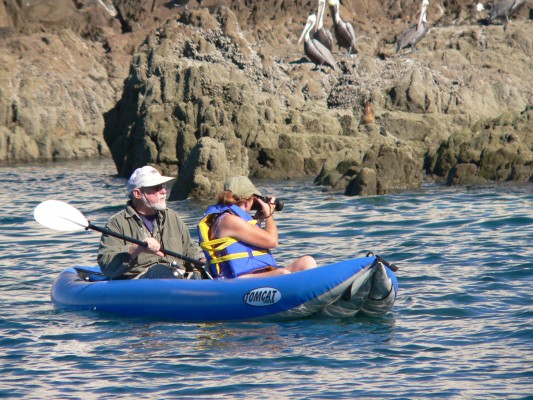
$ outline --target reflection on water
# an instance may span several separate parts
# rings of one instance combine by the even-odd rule
[[[245,324],[205,324],[200,327],[200,331],[195,338],[196,351],[221,351],[234,357],[252,358],[266,352],[275,354],[290,347],[290,343],[287,343],[280,335],[280,330],[279,325],[275,324],[251,323]]]
[[[284,198],[286,206],[277,216],[280,233],[280,246],[275,253],[282,264],[305,253],[315,256],[321,265],[374,251],[398,265],[399,298],[392,312],[380,318],[358,317],[347,320],[310,319],[285,323],[189,324],[119,318],[90,312],[69,312],[53,310],[48,293],[55,277],[67,265],[94,265],[99,235],[95,232],[58,233],[40,226],[32,217],[33,208],[43,200],[56,199],[71,203],[96,225],[104,225],[108,217],[122,208],[125,202],[125,179],[116,177],[111,160],[0,167],[3,188],[0,192],[0,300],[2,304],[0,311],[0,397],[47,398],[170,398],[174,397],[353,398],[397,397],[402,398],[525,398],[533,392],[532,350],[533,208],[533,186],[475,189],[428,187],[416,192],[363,198],[326,194],[309,180],[257,181],[263,193]],[[206,205],[189,200],[169,203],[182,216],[196,237],[194,226]]]

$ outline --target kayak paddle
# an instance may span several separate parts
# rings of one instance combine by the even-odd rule
[[[46,227],[54,230],[63,231],[74,231],[83,229],[87,230],[91,229],[141,246],[146,247],[146,243],[142,241],[113,231],[106,228],[98,227],[89,222],[80,211],[67,203],[56,200],[46,200],[38,205],[34,211],[34,217],[37,222]],[[212,279],[211,275],[205,268],[205,263],[187,256],[176,253],[172,251],[161,248],[160,251],[165,254],[191,263],[204,269],[207,275]]]

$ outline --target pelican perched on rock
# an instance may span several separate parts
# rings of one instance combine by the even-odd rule
[[[307,22],[301,35],[298,42],[299,44],[304,39],[304,51],[307,57],[320,69],[320,66],[326,65],[335,70],[335,61],[330,51],[320,42],[310,36],[310,31],[314,28],[317,19],[315,15],[313,14],[308,16]]]
[[[510,21],[510,17],[514,14],[525,4],[526,0],[501,0],[493,6],[488,18],[489,24],[496,19],[505,19],[508,24]]]
[[[324,45],[331,52],[333,45],[333,38],[331,32],[323,26],[323,22],[326,5],[326,0],[318,0],[317,22],[314,28],[313,38],[316,39]]]
[[[348,54],[351,54],[353,50],[356,53],[355,45],[356,37],[354,28],[351,23],[343,21],[340,16],[340,4],[339,0],[328,0],[328,2],[334,25],[334,30],[337,42],[338,48],[344,48],[348,50]]]
[[[415,51],[415,47],[426,35],[428,31],[427,12],[427,8],[429,4],[429,0],[423,0],[420,14],[419,19],[417,25],[412,26],[409,30],[405,31],[400,37],[397,42],[396,52],[398,52],[402,49],[407,47],[411,47],[411,51]]]

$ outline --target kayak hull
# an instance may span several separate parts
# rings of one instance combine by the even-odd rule
[[[143,317],[188,322],[202,322],[284,320],[298,319],[316,315],[338,318],[350,317],[362,311],[370,315],[381,315],[391,311],[397,294],[398,286],[395,274],[374,256],[348,260],[296,273],[273,277],[219,280],[152,279],[136,280],[103,280],[89,271],[99,272],[98,267],[84,267],[68,268],[59,275],[52,286],[51,297],[56,308],[86,309],[128,317]]]

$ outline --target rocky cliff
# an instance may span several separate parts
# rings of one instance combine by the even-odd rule
[[[0,79],[0,162],[80,158],[111,154],[121,175],[128,176],[134,168],[149,163],[179,177],[173,193],[174,198],[214,196],[227,176],[235,173],[276,178],[315,176],[317,183],[350,194],[376,194],[417,187],[425,180],[433,179],[451,184],[475,185],[498,181],[533,182],[533,67],[533,30],[531,6],[526,4],[507,24],[486,22],[487,12],[478,12],[470,2],[431,1],[427,11],[431,30],[414,51],[395,52],[396,38],[418,19],[420,3],[411,1],[352,1],[341,5],[341,17],[353,23],[357,36],[355,56],[333,46],[336,69],[318,69],[307,59],[298,40],[309,12],[316,11],[316,1],[189,1],[186,7],[175,2],[34,0],[31,4],[7,0],[0,7],[1,56]],[[328,17],[324,24],[331,30],[332,20]]]

